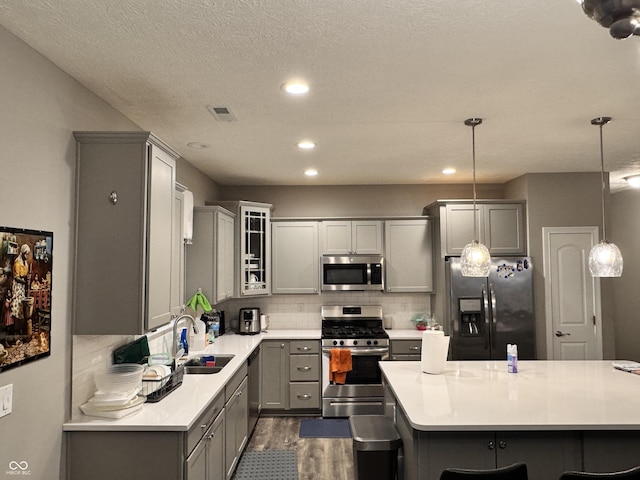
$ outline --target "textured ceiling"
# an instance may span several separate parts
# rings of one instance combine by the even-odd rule
[[[615,41],[606,30],[585,16],[576,0],[243,0],[108,0],[3,0],[0,4],[0,23],[147,131],[152,131],[175,148],[185,159],[223,185],[363,184],[456,183],[471,180],[471,131],[462,121],[471,116],[483,117],[484,123],[476,129],[477,176],[479,182],[503,182],[528,172],[598,171],[600,166],[598,128],[589,124],[592,118],[606,115],[614,118],[604,129],[605,168],[612,171],[612,185],[619,185],[622,176],[640,172],[640,38]],[[312,89],[307,96],[294,98],[285,95],[279,86],[294,77],[306,80]],[[205,106],[228,106],[238,122],[218,122]],[[307,138],[318,142],[314,151],[299,151],[294,143]],[[301,175],[306,167],[316,167],[321,173],[312,180]],[[454,177],[444,177],[439,171],[448,165],[459,169]],[[205,143],[209,147],[198,151],[186,145],[191,142]]]

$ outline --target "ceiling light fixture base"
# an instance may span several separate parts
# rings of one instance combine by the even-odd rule
[[[624,39],[634,35],[640,35],[640,0],[580,0],[584,13],[590,18],[602,26],[608,28],[612,37],[618,39]]]

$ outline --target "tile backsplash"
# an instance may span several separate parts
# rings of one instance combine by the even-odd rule
[[[379,292],[326,292],[320,295],[277,295],[266,297],[235,299],[227,301],[213,307],[225,311],[226,322],[237,331],[238,312],[241,307],[257,307],[268,316],[268,329],[274,330],[321,329],[320,309],[322,305],[382,305],[384,315],[393,315],[393,329],[411,329],[416,327],[410,320],[416,313],[431,312],[431,297],[427,294],[390,294]],[[89,399],[95,392],[94,374],[106,370],[112,362],[112,352],[117,348],[139,338],[139,336],[123,335],[73,335],[71,419],[83,414],[78,407]],[[160,353],[171,350],[171,325],[167,325],[147,334],[151,353]]]

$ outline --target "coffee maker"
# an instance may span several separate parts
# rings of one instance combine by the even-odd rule
[[[239,319],[238,332],[241,334],[256,334],[260,333],[261,328],[260,323],[260,308],[241,308],[239,311]]]

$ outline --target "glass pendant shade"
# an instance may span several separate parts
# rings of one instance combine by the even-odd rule
[[[475,148],[475,127],[482,123],[482,118],[468,118],[464,123],[472,128],[472,164],[473,186],[473,211],[474,233],[474,240],[465,246],[460,257],[461,275],[467,277],[488,277],[491,265],[491,257],[488,248],[477,240],[478,236],[477,228],[476,187],[476,171]]]
[[[488,248],[484,245],[475,240],[465,246],[460,257],[461,272],[462,276],[473,277],[486,277],[489,275],[491,264],[491,258]]]
[[[591,124],[599,127],[600,149],[601,183],[602,232],[603,230],[602,240],[592,248],[589,254],[588,263],[590,272],[593,277],[621,277],[623,269],[623,260],[622,255],[619,249],[615,244],[611,243],[606,240],[605,201],[605,190],[606,186],[604,172],[603,127],[613,119],[610,117],[599,117],[591,120]]]
[[[623,259],[620,250],[615,244],[602,240],[592,248],[589,255],[588,264],[590,272],[593,277],[621,277],[623,269]]]

